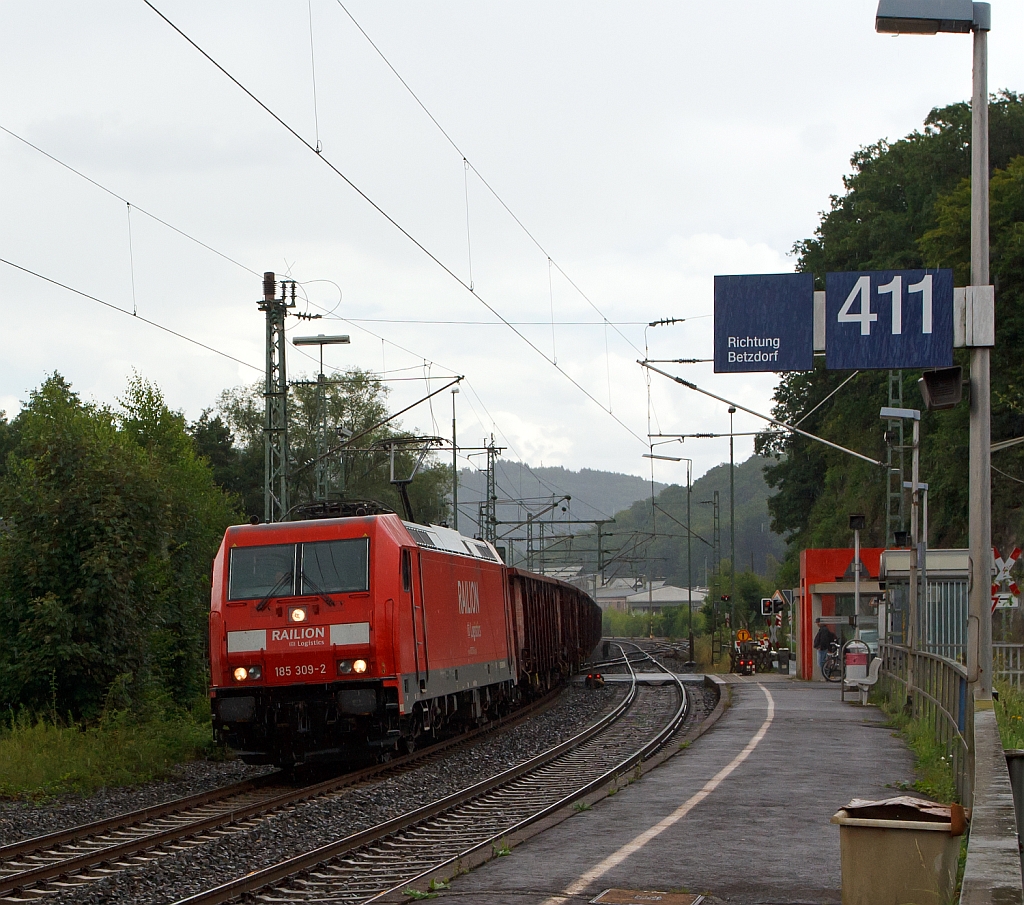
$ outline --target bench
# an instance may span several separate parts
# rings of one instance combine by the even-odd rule
[[[881,664],[881,658],[876,656],[872,660],[869,666],[867,676],[862,679],[844,679],[844,694],[846,690],[857,690],[860,694],[861,705],[866,705],[868,701],[868,695],[871,687],[877,683]]]

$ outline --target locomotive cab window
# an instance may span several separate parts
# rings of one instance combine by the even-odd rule
[[[301,544],[300,594],[329,594],[369,591],[368,556],[369,538],[356,538]]]
[[[411,590],[411,555],[409,550],[403,549],[401,552],[401,576],[403,591],[408,592]]]
[[[230,552],[228,600],[233,600],[279,596],[292,596],[294,592],[295,544],[246,547],[234,547]]]

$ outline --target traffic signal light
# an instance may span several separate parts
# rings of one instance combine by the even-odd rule
[[[772,598],[761,598],[761,616],[767,616],[772,615],[774,611],[773,602]]]

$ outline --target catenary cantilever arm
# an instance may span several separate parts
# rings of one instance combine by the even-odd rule
[[[885,463],[874,459],[817,436],[794,426],[778,420],[703,389],[691,382],[663,371],[642,360],[638,360],[638,364],[690,389],[743,411],[781,428],[795,433],[855,457],[876,466],[886,467]]]

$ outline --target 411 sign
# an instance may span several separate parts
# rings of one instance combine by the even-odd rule
[[[828,368],[836,370],[949,367],[953,361],[953,273],[949,269],[828,273],[826,277],[826,362]]]

